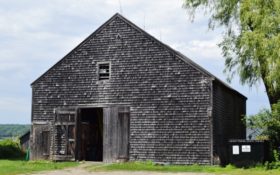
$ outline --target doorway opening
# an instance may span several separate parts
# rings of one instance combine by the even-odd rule
[[[79,158],[80,160],[93,161],[103,161],[103,109],[101,108],[82,108],[80,112],[79,133],[80,142],[79,147],[79,152],[78,150]]]

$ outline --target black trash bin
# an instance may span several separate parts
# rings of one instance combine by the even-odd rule
[[[229,163],[234,165],[238,167],[246,167],[253,166],[257,164],[262,164],[266,162],[271,160],[271,151],[270,146],[268,141],[252,140],[229,140]]]

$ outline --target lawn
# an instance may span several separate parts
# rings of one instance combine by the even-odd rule
[[[185,166],[167,165],[163,166],[161,165],[157,165],[151,162],[130,162],[126,163],[104,164],[96,164],[91,166],[85,167],[90,171],[146,171],[167,172],[171,172],[175,173],[180,172],[184,172],[207,173],[221,175],[219,174],[234,175],[280,175],[280,169],[266,170],[264,166],[260,166],[253,168],[244,169],[240,168],[236,168],[232,166],[223,167],[215,166],[205,166],[195,165]],[[23,174],[41,171],[45,171],[61,169],[68,167],[74,167],[80,164],[76,162],[60,162],[38,161],[30,161],[8,160],[0,160],[0,175],[10,175]]]
[[[79,164],[76,162],[60,162],[40,161],[32,161],[12,160],[0,160],[0,175],[14,175],[18,174],[35,172],[39,171],[54,170],[66,168],[67,167],[76,166]]]
[[[237,175],[279,175],[280,173],[280,169],[268,170],[265,169],[265,167],[261,166],[253,168],[244,169],[240,168],[236,168],[232,166],[223,167],[215,166],[203,166],[197,165],[183,166],[167,165],[163,166],[161,165],[157,165],[151,162],[130,162],[126,163],[121,163],[111,164],[100,166],[94,166],[88,167],[88,170],[93,171],[147,171],[168,172],[185,172],[208,173],[215,174],[220,175],[218,174]]]

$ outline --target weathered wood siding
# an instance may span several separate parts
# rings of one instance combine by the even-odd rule
[[[30,139],[30,147],[32,151],[30,158],[34,160],[35,159],[49,159],[51,152],[51,147],[50,140],[48,141],[47,142],[50,144],[46,145],[46,141],[44,141],[42,135],[43,132],[49,132],[53,129],[51,129],[52,124],[49,122],[40,123],[33,123],[32,125]],[[48,147],[49,153],[45,152],[46,147]],[[49,139],[51,139],[50,137]]]
[[[242,117],[246,114],[246,97],[240,95],[230,90],[222,84],[220,82],[214,81],[213,86],[213,144],[213,148],[215,160],[214,164],[227,164],[229,159],[228,154],[228,143],[229,139],[246,139],[246,129],[245,125],[242,121]]]
[[[207,109],[210,105],[210,77],[199,71],[179,58],[170,50],[141,31],[137,29],[117,15],[98,30],[77,48],[58,63],[32,85],[33,91],[33,121],[52,121],[54,117],[54,108],[72,106],[84,104],[104,104],[109,103],[114,104],[125,103],[130,105],[130,144],[129,155],[130,160],[151,160],[161,162],[169,162],[175,164],[210,164],[211,154],[209,119],[207,115]],[[111,76],[109,81],[97,81],[97,62],[111,62]]]

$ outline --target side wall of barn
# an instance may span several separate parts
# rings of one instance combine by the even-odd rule
[[[242,118],[246,113],[246,97],[241,96],[241,95],[222,84],[220,82],[214,81],[213,84],[213,115],[213,144],[214,164],[220,164],[224,165],[228,163],[228,139],[246,139],[246,129],[245,125],[242,120]]]
[[[129,23],[121,18],[115,17],[77,48],[58,63],[41,78],[32,85],[33,91],[33,122],[53,122],[54,116],[54,109],[72,106],[92,104],[127,104],[130,108],[130,143],[129,156],[130,160],[150,160],[175,164],[210,164],[211,159],[210,126],[206,110],[210,107],[211,81],[208,76],[179,58],[170,50],[146,34],[134,27]],[[110,63],[110,80],[98,81],[98,66],[100,62]],[[36,148],[32,148],[33,155],[37,155]],[[38,141],[33,139],[35,146]]]

